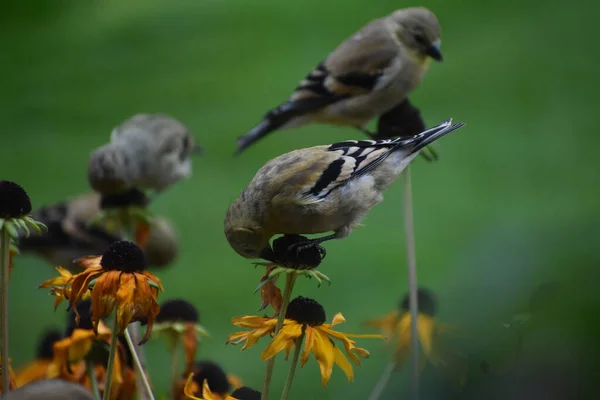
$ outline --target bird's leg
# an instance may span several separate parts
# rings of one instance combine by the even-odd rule
[[[306,239],[301,241],[297,241],[291,244],[287,251],[293,251],[299,257],[300,253],[307,250],[311,248],[317,248],[320,254],[322,260],[326,255],[326,249],[320,245],[322,243],[326,241],[338,238],[340,236],[336,233],[319,238],[311,239]]]

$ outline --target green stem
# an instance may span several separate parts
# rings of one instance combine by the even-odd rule
[[[287,400],[290,391],[298,361],[303,340],[304,340],[305,333],[303,332],[300,337],[296,340],[294,353],[291,361],[289,370],[287,378],[284,387],[281,398],[281,400]]]
[[[171,386],[174,391],[178,389],[177,384],[179,377],[179,361],[178,356],[179,344],[180,340],[178,335],[173,342],[171,358],[171,382],[172,380]],[[173,398],[175,399],[178,393],[173,392]]]
[[[379,380],[373,389],[370,396],[369,395],[369,400],[379,400],[396,367],[396,362],[390,361],[386,366]]]
[[[110,392],[112,383],[112,379],[114,371],[115,360],[118,349],[118,340],[117,336],[118,332],[117,313],[115,310],[115,314],[114,323],[112,329],[110,345],[110,349],[105,380],[104,391],[103,396],[103,400],[108,400],[110,397]]]
[[[282,303],[274,333],[275,336],[282,327],[294,284],[297,277],[296,273],[288,273],[286,276],[286,283],[283,296],[282,297]],[[266,373],[265,377],[261,400],[268,400],[270,385],[274,368],[275,356],[274,356],[267,361]]]
[[[86,369],[91,388],[93,395],[96,400],[100,400],[101,398],[98,386],[98,382],[95,374],[93,362],[89,361],[86,361]]]
[[[129,331],[133,343],[133,347],[130,347],[130,352],[135,355],[135,357],[139,362],[141,366],[141,372],[136,373],[136,384],[138,396],[139,400],[145,400],[149,399],[147,393],[151,395],[151,391],[145,391],[144,388],[146,385],[145,381],[147,375],[145,365],[145,354],[142,348],[137,344],[140,339],[140,327],[139,323],[135,322],[128,326],[127,331]]]
[[[413,400],[418,400],[419,396],[419,359],[418,336],[417,326],[418,318],[418,294],[417,271],[416,260],[415,237],[413,216],[412,193],[412,188],[410,170],[408,165],[403,172],[404,180],[404,208],[405,230],[406,249],[408,265],[409,303],[409,307],[411,318],[411,391]]]
[[[10,237],[9,232],[5,225],[10,222],[5,221],[2,231],[1,250],[2,254],[1,277],[0,289],[1,293],[0,300],[0,305],[1,323],[0,336],[2,359],[2,365],[0,369],[2,376],[2,380],[4,391],[8,393],[10,386],[9,347],[9,291],[9,274],[10,252]]]
[[[135,350],[135,345],[131,337],[128,327],[125,331],[125,337],[132,356],[137,374],[141,381],[144,389],[148,399],[155,400],[152,391],[147,375],[145,373],[138,354]],[[138,389],[138,393],[141,394],[143,390]],[[144,396],[140,398],[145,398]]]

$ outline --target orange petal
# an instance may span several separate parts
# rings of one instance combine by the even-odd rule
[[[287,348],[290,342],[292,342],[297,339],[302,335],[302,325],[295,321],[287,320],[291,321],[283,326],[280,330],[275,337],[264,350],[261,354],[261,359],[266,360],[274,356],[281,351]]]
[[[194,392],[193,387],[194,383],[193,378],[193,373],[188,376],[186,383],[184,387],[184,394],[187,398],[197,400],[204,400],[195,396],[194,397]]]
[[[92,255],[90,256],[85,256],[74,260],[73,263],[78,266],[78,267],[85,268],[101,267],[100,263],[102,258],[102,255]]]
[[[147,245],[149,241],[151,230],[150,225],[144,222],[137,222],[134,237],[135,242],[140,248],[144,249]]]
[[[192,367],[195,360],[198,342],[197,334],[196,333],[194,323],[188,322],[185,327],[182,337],[183,345],[185,360],[185,371],[189,373]]]
[[[43,379],[46,379],[47,374],[49,365],[51,360],[41,359],[37,359],[21,368],[16,372],[16,376],[15,380],[17,387],[19,387],[31,382]]]
[[[116,299],[116,294],[119,284],[119,277],[122,272],[116,271],[108,271],[98,277],[91,293],[92,301],[91,309],[92,313],[92,320],[94,324],[94,328],[97,333],[98,330],[98,322],[103,318],[109,317],[115,307]]]

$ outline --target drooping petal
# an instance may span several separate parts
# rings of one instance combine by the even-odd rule
[[[195,326],[193,322],[187,322],[185,331],[182,335],[182,339],[184,352],[185,362],[185,371],[189,373],[193,366],[195,360],[198,342],[198,338],[196,333]]]
[[[397,325],[397,345],[395,351],[395,356],[396,364],[400,367],[405,364],[410,354],[410,343],[411,339],[410,322],[410,313],[405,313],[400,320]]]
[[[236,326],[243,328],[249,328],[256,329],[264,326],[267,324],[273,324],[275,327],[277,320],[275,319],[256,316],[241,316],[239,317],[235,317],[231,319],[231,323]]]
[[[287,348],[291,341],[293,347],[294,340],[295,340],[301,336],[302,332],[302,325],[295,321],[287,320],[292,322],[285,324],[280,330],[275,337],[271,342],[264,350],[261,355],[261,359],[266,360],[274,356],[278,353]]]
[[[100,319],[110,316],[116,304],[116,293],[119,287],[119,277],[121,273],[118,271],[109,271],[98,277],[92,291],[92,303],[91,301],[92,320],[96,331]]]
[[[142,287],[137,287],[135,275],[128,273],[121,273],[119,281],[117,285],[116,298],[116,320],[119,331],[119,334],[122,334],[133,318],[137,308],[140,308],[139,300],[138,298]]]
[[[184,387],[184,394],[187,398],[195,400],[202,400],[201,398],[194,396],[194,392],[193,387],[194,383],[193,378],[193,373],[190,373],[188,377],[186,383]]]
[[[417,320],[417,329],[421,345],[425,354],[428,358],[432,359],[433,337],[435,325],[434,320],[432,317],[423,314],[419,314]]]
[[[335,359],[334,347],[327,334],[318,329],[314,329],[314,338],[313,353],[319,365],[322,379],[322,384],[325,388],[330,379],[332,372]]]
[[[387,339],[391,339],[395,333],[396,327],[401,317],[398,311],[394,311],[389,314],[383,317],[366,321],[364,324],[367,326],[375,327],[379,328]]]
[[[305,365],[313,348],[315,343],[314,330],[311,326],[306,326],[305,331],[305,339],[304,348],[300,358],[301,368]]]
[[[343,371],[351,383],[354,379],[354,375],[352,366],[350,363],[340,350],[336,347],[334,347],[335,360],[335,364],[339,366]]]
[[[87,269],[90,268],[97,267],[101,267],[100,264],[102,257],[102,255],[92,255],[88,256],[84,256],[74,260],[73,263],[79,267]]]

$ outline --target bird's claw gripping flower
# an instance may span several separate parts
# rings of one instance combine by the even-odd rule
[[[278,265],[294,269],[313,269],[318,267],[326,255],[326,250],[316,242],[300,235],[284,235],[273,241],[273,250],[275,257],[275,261]]]
[[[315,300],[303,297],[298,297],[289,303],[284,322],[282,327],[262,353],[261,358],[266,361],[285,349],[288,354],[304,333],[304,349],[301,355],[301,366],[305,365],[312,351],[320,367],[322,383],[325,387],[330,378],[334,364],[338,365],[344,372],[351,382],[354,377],[353,369],[346,356],[350,358],[356,365],[360,366],[359,357],[367,358],[370,353],[366,350],[355,346],[355,342],[349,338],[385,338],[380,335],[357,335],[341,333],[331,329],[346,320],[341,313],[337,313],[330,324],[325,323],[326,315],[322,306]],[[240,344],[245,343],[242,350],[254,346],[260,337],[273,334],[277,323],[277,319],[254,316],[241,316],[232,319],[232,324],[239,327],[252,329],[251,330],[234,333],[229,336],[226,343]],[[334,339],[340,341],[345,349],[346,357],[334,343]]]
[[[149,339],[154,321],[160,310],[157,300],[158,292],[164,290],[161,281],[153,274],[145,270],[146,264],[143,252],[136,244],[126,241],[119,241],[111,244],[103,255],[83,257],[75,261],[78,266],[85,268],[83,272],[69,277],[64,275],[54,280],[44,282],[41,286],[46,287],[54,286],[54,289],[63,289],[54,292],[68,298],[70,306],[77,316],[77,322],[79,317],[76,303],[87,296],[91,296],[92,306],[92,320],[96,332],[100,319],[108,317],[114,310],[117,314],[117,328],[121,335],[129,323],[137,321],[147,322],[146,333],[140,344],[144,343]]]

